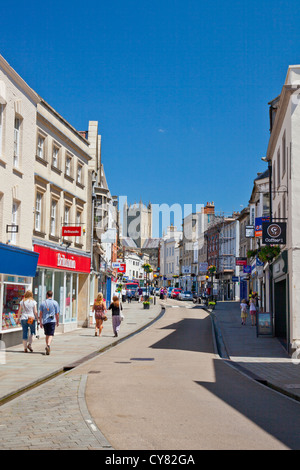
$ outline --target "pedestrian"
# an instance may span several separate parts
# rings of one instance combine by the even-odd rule
[[[139,299],[138,302],[140,303],[142,301],[143,295],[143,291],[141,287],[139,287],[138,290],[138,295]]]
[[[163,300],[164,298],[164,291],[163,286],[160,290],[160,299]]]
[[[35,334],[36,329],[36,325],[38,318],[37,307],[37,303],[33,297],[33,293],[29,290],[25,292],[24,297],[20,303],[19,309],[17,315],[17,319],[21,320],[21,324],[23,332],[22,338],[23,340],[24,352],[27,353],[28,351],[33,352],[32,346],[33,338]]]
[[[255,293],[250,299],[250,308],[251,324],[252,326],[256,326],[256,312],[257,314],[256,302]]]
[[[40,304],[40,326],[44,329],[46,345],[45,352],[46,350],[46,355],[50,355],[50,348],[55,331],[55,327],[59,325],[59,315],[60,311],[58,302],[53,299],[53,293],[50,289],[46,294],[46,300]]]
[[[122,302],[124,303],[126,300],[126,290],[123,286],[122,291]]]
[[[121,313],[122,309],[122,305],[120,302],[119,298],[115,295],[112,302],[109,307],[109,310],[112,310],[112,323],[114,335],[117,338],[120,330],[120,327],[123,316]]]
[[[168,299],[167,298],[167,296],[168,292],[166,286],[164,289],[164,294],[163,292],[164,296],[164,300]]]
[[[130,289],[127,291],[127,299],[128,303],[131,303],[132,297],[132,293]]]
[[[99,330],[99,335],[100,337],[102,332],[103,326],[103,321],[107,320],[106,311],[107,313],[106,303],[101,292],[99,292],[96,299],[95,299],[92,311],[95,312],[95,319],[96,323],[95,330],[95,336],[98,336],[97,331],[98,328]]]
[[[246,299],[243,299],[240,305],[241,311],[241,313],[242,325],[246,325],[246,320],[248,315],[247,310],[247,303]]]

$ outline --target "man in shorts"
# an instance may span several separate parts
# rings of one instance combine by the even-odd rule
[[[46,344],[46,355],[50,355],[50,347],[54,334],[55,330],[55,326],[59,326],[59,306],[57,302],[52,299],[53,293],[52,291],[48,291],[46,295],[46,300],[40,304],[40,326],[44,329]]]

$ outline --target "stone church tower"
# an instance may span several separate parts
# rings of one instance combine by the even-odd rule
[[[152,237],[152,206],[150,202],[147,207],[140,200],[139,204],[135,203],[129,206],[126,204],[124,205],[123,222],[123,234],[128,237],[129,237],[134,241],[138,248],[142,248],[144,244],[147,239]]]

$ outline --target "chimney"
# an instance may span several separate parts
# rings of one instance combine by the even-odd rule
[[[214,202],[207,202],[206,206],[204,208],[204,214],[213,214],[215,213],[215,209]]]

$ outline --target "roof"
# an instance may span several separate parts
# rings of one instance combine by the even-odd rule
[[[148,238],[144,243],[142,249],[155,249],[159,248],[160,240],[160,238]]]
[[[133,248],[137,248],[137,246],[135,242],[134,242],[132,238],[128,237],[122,237],[121,240],[122,245],[125,247]]]

